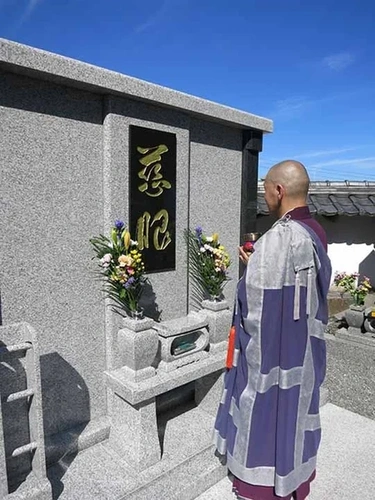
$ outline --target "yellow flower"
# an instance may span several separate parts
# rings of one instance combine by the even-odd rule
[[[125,249],[128,250],[130,245],[131,237],[130,232],[126,230],[124,234],[124,241]]]
[[[218,233],[214,233],[212,236],[212,239],[213,243],[217,244],[219,239],[219,235]]]
[[[129,255],[121,255],[118,259],[118,261],[120,265],[120,267],[124,267],[126,266],[130,267],[131,266],[133,262],[133,258]]]

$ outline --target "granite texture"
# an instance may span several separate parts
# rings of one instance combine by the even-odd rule
[[[147,486],[142,487],[130,494],[124,496],[119,500],[133,500],[156,499],[163,498],[163,500],[192,500],[208,488],[223,478],[226,473],[226,469],[220,465],[218,461],[214,456],[212,447],[187,460],[182,464],[171,470]]]
[[[126,465],[113,451],[113,455],[106,445],[98,444],[76,455],[78,456],[71,455],[62,458],[59,463],[48,469],[48,476],[51,482],[53,491],[53,498],[57,500],[115,500],[121,497],[124,491],[130,488],[134,488],[137,483],[134,471],[132,471]]]
[[[122,94],[132,96],[136,99],[155,102],[165,107],[176,108],[186,113],[203,116],[207,120],[226,122],[236,126],[258,129],[271,132],[273,128],[272,121],[261,117],[179,92],[88,64],[6,40],[0,38],[0,62],[12,67],[15,71],[36,74],[42,74],[43,78],[62,82],[96,91],[105,94]]]
[[[326,405],[329,401],[330,399],[329,390],[325,387],[321,387],[320,392],[320,407],[322,407]]]
[[[186,316],[163,322],[154,325],[154,329],[158,332],[159,338],[159,352],[156,360],[156,364],[159,370],[170,371],[207,356],[207,353],[201,353],[207,346],[209,342],[209,336],[207,328],[207,320],[205,316],[195,313],[191,313]],[[174,349],[184,341],[194,342],[195,347],[188,351],[175,354]]]
[[[168,373],[160,371],[153,377],[139,382],[135,382],[128,379],[127,373],[120,369],[109,371],[105,373],[107,383],[110,388],[125,400],[134,405],[151,398],[200,378],[223,368],[225,363],[225,353],[219,352],[220,353],[210,354],[199,362],[190,364]]]
[[[158,352],[159,340],[157,332],[154,329],[150,328],[137,332],[129,328],[122,328],[118,333],[118,345],[122,363],[122,365],[134,371],[141,370],[145,368],[151,367]]]
[[[109,443],[122,459],[132,468],[137,471],[145,470],[159,461],[161,457],[156,411],[156,403],[155,398],[145,401],[140,404],[133,406],[116,394],[115,393],[113,402],[112,411],[110,416],[111,422],[111,427],[109,439]]]
[[[110,430],[110,419],[106,416],[88,423],[84,423],[66,431],[52,435],[46,436],[45,443],[47,465],[50,466],[56,463],[64,457],[77,454],[77,453],[108,439]]]
[[[207,325],[207,320],[203,313],[202,315],[193,312],[183,317],[158,323],[153,326],[160,336],[167,338],[175,336],[206,327]]]
[[[40,480],[32,474],[30,474],[25,482],[23,482],[19,488],[14,492],[9,495],[4,497],[4,500],[52,500],[52,490],[50,482],[47,478]]]
[[[4,325],[23,320],[37,328],[40,343],[43,401],[46,434],[51,434],[68,429],[85,421],[103,416],[106,410],[102,373],[105,368],[105,347],[103,343],[104,307],[99,286],[92,277],[96,265],[91,261],[92,253],[88,239],[102,231],[103,218],[102,209],[102,102],[100,97],[78,90],[4,72],[1,68],[0,95],[1,125],[0,155],[2,159],[0,190],[0,234],[8,236],[0,241],[0,253],[4,261],[1,271],[2,320]]]
[[[190,200],[189,227],[193,229],[198,225],[202,225],[205,235],[215,232],[219,233],[220,241],[227,249],[232,260],[229,275],[231,280],[224,288],[224,295],[230,305],[233,305],[235,290],[239,274],[238,245],[241,239],[240,230],[241,186],[242,152],[242,131],[220,125],[207,123],[200,120],[191,120],[190,131],[191,144],[190,149]],[[195,301],[190,290],[189,309],[195,309],[200,308],[201,304]]]
[[[191,351],[180,356],[175,358],[175,360],[171,361],[160,361],[158,368],[158,372],[171,372],[184,366],[195,363],[199,362],[209,357],[209,354],[205,351],[199,350],[201,351]],[[206,337],[206,344],[208,344],[208,334]]]
[[[351,327],[357,329],[361,329],[364,323],[364,315],[365,307],[363,306],[351,306],[350,308],[346,310],[344,314],[345,318],[346,321],[350,328]]]
[[[232,313],[229,309],[228,303],[226,301],[220,302],[213,302],[204,300],[202,303],[203,308],[202,313],[207,317],[210,343],[211,350],[217,343],[222,347],[227,340],[232,322]]]
[[[122,320],[122,324],[123,328],[128,329],[132,331],[137,333],[145,331],[150,329],[154,327],[154,322],[151,318],[145,317],[141,319],[136,319],[125,317]]]
[[[327,335],[327,350],[328,358],[326,384],[330,394],[330,402],[337,405],[369,418],[375,419],[375,393],[374,389],[375,371],[375,345],[368,345],[338,338],[331,335]]]
[[[162,458],[153,466],[143,471],[136,471],[127,465],[112,448],[109,442],[97,445],[75,456],[69,455],[47,471],[52,484],[55,499],[64,500],[106,500],[157,499],[190,500],[224,477],[226,470],[218,461],[210,444],[213,422],[213,418],[197,408],[191,408],[187,413],[185,406],[182,411],[171,411],[158,418],[163,428],[162,442],[164,451]]]
[[[107,225],[118,217],[128,222],[128,190],[127,183],[122,179],[128,179],[129,143],[129,126],[132,125],[164,131],[176,134],[177,142],[177,189],[176,212],[176,270],[159,273],[151,273],[150,278],[152,287],[146,290],[146,294],[142,299],[141,304],[145,309],[145,314],[159,320],[167,320],[184,315],[187,311],[186,291],[187,283],[186,247],[183,236],[183,230],[187,227],[188,221],[189,158],[189,117],[184,114],[124,98],[106,97],[104,127],[105,159],[105,174],[104,184],[107,188],[104,193],[104,201]],[[112,359],[109,363],[109,368],[119,366],[115,351],[111,343],[116,333],[117,318],[107,320],[113,325],[107,327],[107,352],[112,353]]]

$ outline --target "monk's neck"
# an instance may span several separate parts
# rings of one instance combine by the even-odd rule
[[[297,202],[292,204],[288,204],[284,206],[281,206],[277,214],[278,218],[281,218],[285,216],[292,211],[298,208],[304,207],[308,206],[306,204],[306,202],[300,201],[302,202]]]

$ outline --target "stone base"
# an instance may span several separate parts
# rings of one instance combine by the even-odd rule
[[[227,475],[227,468],[220,464],[219,460],[214,456],[214,451],[213,447],[209,447],[176,467],[168,471],[126,496],[121,500],[140,500],[151,499],[186,500],[193,500],[222,479]]]
[[[75,454],[108,439],[110,430],[110,422],[108,417],[102,417],[102,418],[85,423],[79,425],[62,432],[45,437],[45,447],[47,466],[57,463],[61,458],[70,454]]]
[[[122,460],[108,443],[99,444],[79,454],[68,463],[57,464],[49,470],[49,476],[59,500],[71,500],[75,499],[86,500],[100,499],[135,500],[193,500],[220,480],[227,474],[227,470],[215,456],[211,441],[214,418],[198,408],[183,408],[179,406],[176,411],[163,415],[164,432],[161,440],[163,452],[161,460],[153,466],[143,471],[137,471]]]
[[[347,333],[345,329],[340,329],[337,336],[326,335],[327,351],[327,373],[325,385],[329,390],[330,398],[330,403],[375,420],[375,394],[374,390],[375,370],[375,340],[366,338],[359,335],[351,335]]]
[[[5,496],[0,500],[52,500],[52,488],[50,483],[47,478],[43,480],[39,480],[32,474],[30,474],[25,482],[21,484],[19,488],[15,492]]]

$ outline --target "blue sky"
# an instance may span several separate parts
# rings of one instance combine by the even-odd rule
[[[275,132],[265,137],[260,166],[261,176],[274,163],[286,158],[297,158],[304,162],[314,180],[375,180],[375,31],[373,26],[375,15],[375,3],[370,0],[224,0],[0,0],[0,36],[101,66],[273,119]]]

